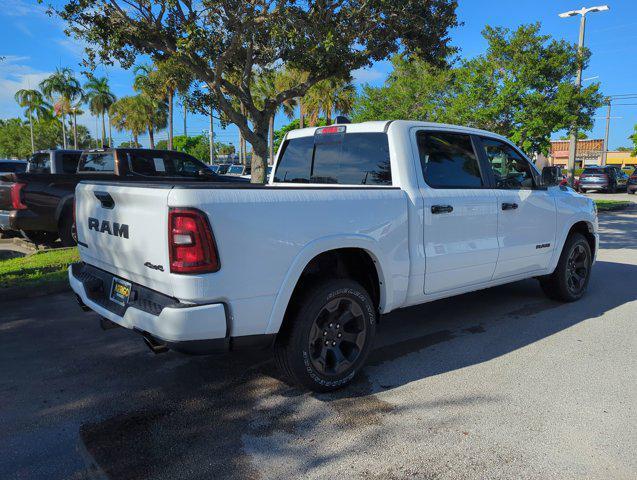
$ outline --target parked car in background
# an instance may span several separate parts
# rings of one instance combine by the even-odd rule
[[[214,173],[218,173],[219,168],[218,164],[211,164],[213,165],[208,165],[208,168]]]
[[[26,171],[27,166],[27,162],[22,160],[18,160],[0,159],[0,176],[9,173],[21,173]]]
[[[627,193],[631,194],[635,194],[637,190],[637,170],[635,170],[631,176],[629,178],[627,184]]]
[[[249,166],[244,165],[240,164],[233,164],[235,165],[231,165],[227,171],[227,175],[248,176],[250,176],[251,171],[251,167]]]
[[[91,309],[112,322],[140,334],[154,351],[171,349],[197,354],[245,348],[272,347],[280,370],[293,381],[315,391],[335,390],[349,383],[364,364],[373,343],[380,313],[527,278],[538,278],[547,296],[564,301],[575,301],[584,295],[599,242],[595,205],[591,199],[558,185],[560,178],[554,166],[540,172],[518,148],[502,136],[477,129],[413,121],[381,121],[294,130],[286,133],[268,185],[223,185],[177,180],[160,184],[107,181],[83,181],[75,190],[80,262],[69,268],[69,281],[83,309]]]
[[[584,169],[579,179],[579,191],[584,192],[595,190],[600,190],[611,193],[615,193],[626,188],[628,177],[620,168],[612,166],[604,167],[588,167]]]
[[[227,164],[223,163],[217,165],[217,171],[216,173],[220,175],[224,175],[227,174],[228,171],[232,164]]]
[[[124,181],[152,182],[173,181],[178,178],[186,178],[196,183],[213,182],[247,182],[242,178],[223,177],[211,172],[204,163],[185,153],[165,150],[127,149],[116,148],[84,151],[75,162],[76,170],[70,173],[40,173],[41,170],[57,170],[58,159],[63,171],[67,160],[69,171],[71,162],[66,155],[40,156],[41,160],[36,159],[26,173],[7,174],[0,183],[0,229],[19,231],[28,239],[39,244],[51,243],[59,238],[63,245],[70,246],[76,243],[73,213],[73,202],[76,185],[83,180],[109,180],[118,179]]]

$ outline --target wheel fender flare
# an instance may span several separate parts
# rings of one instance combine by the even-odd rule
[[[360,248],[369,254],[375,265],[379,281],[380,302],[379,300],[380,311],[384,311],[384,306],[392,304],[393,297],[391,276],[386,274],[384,267],[387,263],[377,241],[368,236],[352,234],[348,235],[338,235],[322,237],[311,242],[304,246],[294,259],[284,278],[278,291],[270,315],[265,333],[278,333],[293,292],[306,266],[317,256],[328,251],[346,248]]]
[[[61,199],[56,208],[55,215],[55,221],[58,226],[62,216],[67,208],[72,208],[74,198],[74,194],[68,194]]]
[[[584,222],[588,225],[589,231],[594,232],[593,222],[590,219],[579,216],[573,216],[566,222],[564,222],[562,230],[557,233],[556,244],[550,264],[549,269],[552,273],[555,270],[565,244],[566,240],[571,229],[576,223]]]

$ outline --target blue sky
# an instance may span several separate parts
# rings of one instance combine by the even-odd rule
[[[64,37],[62,21],[46,16],[44,7],[35,0],[2,0],[0,40],[0,55],[7,59],[0,63],[0,119],[19,115],[20,111],[13,99],[14,92],[21,88],[33,88],[57,66],[69,66],[79,74],[83,48],[76,40]],[[637,0],[608,0],[609,12],[589,14],[586,33],[586,44],[593,54],[584,78],[597,77],[590,81],[600,81],[605,95],[637,93]],[[582,0],[459,0],[458,17],[465,24],[452,32],[453,43],[460,48],[462,56],[471,57],[484,52],[486,44],[480,33],[486,24],[514,28],[520,24],[541,21],[543,33],[573,42],[577,41],[579,18],[562,19],[556,15],[561,12],[581,8]],[[611,123],[610,144],[611,149],[631,143],[627,140],[637,122],[637,105],[616,105],[613,110]],[[132,94],[132,73],[116,67],[98,67],[97,75],[108,75],[112,88],[117,96]],[[380,62],[369,69],[355,72],[355,81],[359,86],[365,83],[376,85],[383,82],[389,70],[388,62]],[[605,124],[605,107],[597,112],[591,137],[603,138]],[[188,121],[189,134],[207,129],[207,118],[190,115]],[[237,144],[237,131],[233,126],[222,132],[217,125],[217,140]],[[81,120],[91,131],[95,131],[95,120],[85,115]],[[180,111],[175,118],[176,135],[184,129]],[[115,134],[116,142],[127,140],[126,134]],[[287,119],[277,118],[277,126],[285,124]],[[585,6],[602,4],[603,0],[595,0],[601,3],[590,3]],[[159,138],[165,138],[165,132],[160,132]],[[616,103],[637,103],[633,100]]]

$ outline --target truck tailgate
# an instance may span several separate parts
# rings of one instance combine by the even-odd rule
[[[167,198],[171,187],[167,185],[149,186],[139,186],[132,184],[119,185],[98,183],[79,183],[76,189],[76,220],[79,250],[82,260],[89,264],[131,281],[168,295],[172,295],[169,271],[169,255],[167,242],[168,218]]]

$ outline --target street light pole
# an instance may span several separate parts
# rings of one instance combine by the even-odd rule
[[[210,159],[210,163],[213,164],[215,160],[214,142],[213,119],[213,107],[211,104],[210,108],[209,123],[209,137]]]
[[[603,152],[601,164],[602,166],[606,166],[607,160],[608,147],[609,135],[609,130],[611,115],[611,98],[608,98],[607,113],[606,118],[605,135],[604,139]]]
[[[579,34],[578,47],[579,64],[576,79],[576,86],[578,93],[581,88],[582,70],[583,66],[581,60],[583,52],[585,34],[586,14],[590,12],[597,12],[610,10],[607,5],[587,8],[583,7],[579,10],[570,11],[559,14],[560,18],[567,18],[577,15],[581,15]],[[568,179],[569,185],[574,186],[574,174],[577,143],[577,117],[571,128],[569,147],[569,155],[567,168],[568,170]],[[579,114],[579,105],[576,113]]]

